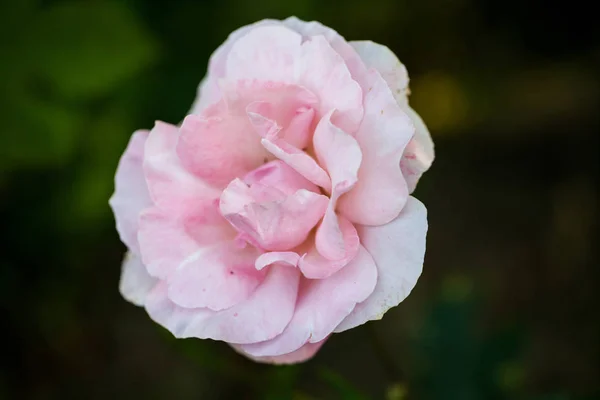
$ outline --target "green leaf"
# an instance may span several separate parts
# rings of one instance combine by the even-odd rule
[[[72,2],[60,3],[39,13],[28,40],[30,56],[35,59],[35,72],[60,94],[72,98],[88,98],[107,93],[114,89],[120,82],[129,78],[152,61],[156,52],[156,44],[137,18],[125,5],[115,2],[91,1],[93,2]]]
[[[340,374],[330,369],[326,368],[323,368],[318,371],[320,377],[330,385],[331,387],[335,389],[338,394],[340,399],[345,400],[365,400],[369,398],[357,389]]]
[[[77,146],[78,138],[77,134],[81,121],[81,115],[60,104],[42,100],[29,96],[22,92],[13,91],[7,96],[7,101],[0,101],[0,115],[4,123],[3,131],[0,137],[0,167],[7,170],[27,166],[52,165],[64,163],[69,157]]]

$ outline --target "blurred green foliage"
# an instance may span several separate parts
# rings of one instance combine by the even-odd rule
[[[600,323],[595,305],[598,299],[598,184],[599,34],[595,14],[574,3],[557,5],[541,2],[454,0],[376,0],[210,1],[174,0],[167,2],[135,0],[17,0],[0,2],[0,119],[4,122],[0,137],[0,216],[3,232],[0,266],[0,301],[5,348],[1,356],[0,399],[131,398],[221,399],[487,399],[571,400],[600,398]],[[178,123],[190,107],[212,51],[237,27],[266,17],[284,18],[290,15],[323,21],[350,39],[369,39],[388,45],[407,66],[411,76],[411,102],[432,130],[438,158],[415,193],[429,208],[428,252],[422,278],[409,298],[379,321],[333,337],[313,361],[293,367],[260,366],[239,356],[224,343],[175,339],[118,296],[117,287],[122,251],[107,204],[118,159],[134,129],[150,129],[155,119]]]

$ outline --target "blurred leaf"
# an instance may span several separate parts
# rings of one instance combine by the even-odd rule
[[[24,37],[21,33],[27,30],[23,28],[24,21],[31,21],[31,15],[34,11],[36,0],[21,0],[19,1],[8,1],[0,2],[0,54],[2,54],[2,62],[0,62],[0,73],[4,80],[8,79],[13,80],[14,76],[23,72],[27,60],[22,55],[26,47],[21,43]]]
[[[273,400],[298,398],[298,394],[293,394],[299,371],[300,373],[301,366],[294,365],[292,366],[278,366],[269,368],[269,371],[266,376],[267,382],[267,389],[262,397],[266,400]]]
[[[36,59],[37,73],[44,78],[61,94],[69,97],[88,98],[107,93],[112,90],[123,80],[127,79],[149,63],[155,54],[156,45],[137,18],[125,5],[115,2],[91,1],[93,2],[72,2],[60,3],[39,14],[30,35],[29,50]]]
[[[365,400],[369,398],[357,389],[341,375],[334,371],[327,368],[323,368],[318,371],[319,376],[325,381],[333,388],[335,389],[338,394],[340,399],[345,400]]]
[[[411,80],[411,104],[426,122],[430,130],[436,133],[440,132],[443,133],[454,131],[458,128],[463,128],[468,121],[469,107],[469,100],[461,83],[456,77],[447,74],[437,73],[431,73]]]
[[[497,368],[496,375],[496,379],[498,386],[506,390],[507,391],[511,391],[515,389],[520,388],[523,384],[525,376],[525,372],[524,367],[521,362],[505,362]]]
[[[405,400],[407,397],[407,389],[405,385],[398,383],[400,384],[395,384],[388,388],[387,392],[386,393],[386,400]]]
[[[73,175],[67,187],[60,193],[64,196],[60,199],[61,207],[65,207],[71,211],[66,219],[74,225],[80,227],[106,219],[111,219],[108,204],[108,200],[114,189],[114,176],[119,158],[126,146],[129,136],[133,131],[133,116],[118,103],[116,106],[87,121],[86,126],[89,127],[82,136],[82,142],[79,166],[76,170],[71,171]]]
[[[56,102],[46,101],[15,91],[13,96],[6,96],[6,101],[0,100],[0,111],[4,124],[3,131],[0,137],[0,167],[10,169],[24,166],[37,165],[56,164],[65,161],[75,148],[77,144],[77,134],[81,121],[81,115]]]

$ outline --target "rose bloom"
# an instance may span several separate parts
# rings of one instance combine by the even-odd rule
[[[120,290],[125,299],[145,308],[151,318],[179,338],[221,339],[255,361],[292,364],[312,357],[332,333],[344,331],[378,318],[409,295],[422,270],[427,224],[425,207],[409,194],[433,160],[433,144],[424,123],[408,105],[408,77],[405,68],[387,47],[368,41],[348,42],[333,30],[318,23],[289,18],[283,21],[265,20],[235,31],[213,55],[193,108],[179,126],[157,121],[152,131],[135,131],[120,161],[115,179],[116,189],[110,201],[120,236],[129,250],[122,267]]]

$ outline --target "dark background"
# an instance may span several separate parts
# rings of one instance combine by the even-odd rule
[[[525,399],[556,400],[600,398],[600,350],[598,222],[600,48],[598,15],[577,2],[442,0],[250,1],[244,0],[147,2],[18,0],[0,2],[0,302],[1,312],[0,399],[418,399]],[[112,192],[114,170],[130,134],[137,128],[151,128],[156,119],[178,124],[189,109],[211,53],[234,28],[266,17],[283,18],[290,15],[322,21],[349,39],[369,39],[388,45],[406,65],[411,77],[411,103],[429,126],[436,145],[437,159],[414,193],[429,209],[428,249],[422,277],[410,297],[381,320],[333,337],[310,363],[291,367],[274,367],[250,363],[221,342],[175,339],[120,296],[117,290],[123,246],[119,241],[107,201]]]

